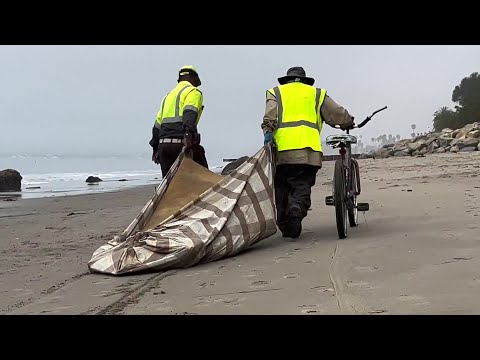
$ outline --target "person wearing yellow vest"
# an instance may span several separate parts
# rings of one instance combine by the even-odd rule
[[[302,230],[302,222],[311,206],[311,188],[315,185],[317,172],[322,167],[322,155],[321,133],[324,122],[331,126],[339,125],[344,129],[352,127],[354,119],[345,109],[328,96],[325,89],[314,87],[315,79],[306,76],[305,70],[301,67],[291,67],[285,76],[278,78],[279,86],[267,90],[265,113],[261,127],[264,134],[264,144],[274,141],[277,151],[277,159],[274,183],[275,191],[275,200],[277,211],[277,224],[284,237],[298,238]]]
[[[152,160],[157,164],[160,164],[163,177],[165,176],[178,157],[181,152],[183,147],[191,152],[193,160],[208,169],[208,164],[206,158],[204,149],[200,144],[200,137],[197,128],[200,119],[204,108],[203,103],[203,94],[198,88],[201,84],[198,73],[193,66],[184,66],[179,70],[178,85],[166,95],[162,100],[152,131],[152,138],[149,143],[153,150]]]

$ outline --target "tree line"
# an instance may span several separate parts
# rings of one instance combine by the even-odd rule
[[[479,73],[475,72],[468,77],[463,78],[460,84],[455,87],[452,94],[452,101],[456,104],[453,109],[444,106],[437,110],[433,115],[433,127],[434,131],[440,131],[445,128],[456,129],[461,128],[466,125],[480,120],[480,78]]]

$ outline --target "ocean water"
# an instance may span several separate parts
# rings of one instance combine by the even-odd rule
[[[24,199],[33,198],[84,194],[113,191],[144,185],[149,185],[153,188],[159,184],[162,178],[160,167],[152,162],[150,156],[136,156],[86,157],[64,156],[36,156],[14,155],[12,156],[0,156],[0,170],[10,168],[19,171],[22,176],[22,191],[18,193],[0,193],[0,197],[19,197]],[[104,181],[91,185],[85,182],[88,176],[96,176]],[[223,165],[211,167],[211,171],[220,172]]]

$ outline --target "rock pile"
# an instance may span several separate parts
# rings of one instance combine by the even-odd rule
[[[365,157],[384,158],[393,156],[397,157],[406,156],[421,156],[426,154],[452,152],[452,153],[463,152],[476,151],[480,150],[480,123],[477,122],[467,125],[460,129],[454,130],[446,128],[439,132],[434,132],[418,136],[411,139],[404,139],[392,144],[387,144],[380,148],[369,153]]]

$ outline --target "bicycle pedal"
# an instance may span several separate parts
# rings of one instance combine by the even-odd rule
[[[358,203],[357,206],[357,211],[359,211],[364,212],[369,211],[369,203]]]
[[[326,196],[325,199],[325,204],[328,206],[334,206],[334,200],[333,196]]]

